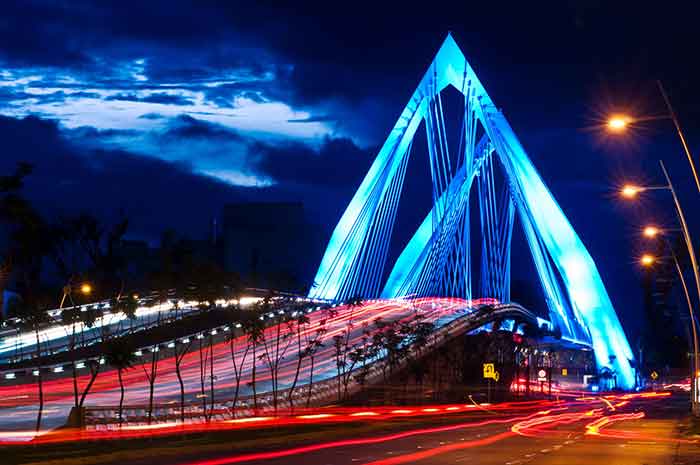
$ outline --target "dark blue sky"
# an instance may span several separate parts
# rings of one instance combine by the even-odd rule
[[[327,236],[446,34],[450,30],[494,100],[500,106],[567,215],[598,263],[614,302],[627,322],[637,319],[641,292],[634,258],[642,251],[636,225],[653,218],[662,225],[671,221],[668,199],[661,195],[629,207],[614,198],[613,187],[627,180],[658,182],[657,159],[664,158],[679,186],[690,216],[697,217],[698,199],[670,123],[663,120],[637,129],[623,143],[592,129],[608,111],[626,110],[647,116],[665,111],[654,81],[662,78],[684,124],[692,148],[700,146],[700,92],[696,89],[695,28],[693,12],[632,2],[576,1],[543,3],[521,2],[430,2],[414,8],[405,2],[325,3],[275,7],[272,2],[220,2],[171,0],[142,2],[122,1],[8,1],[0,6],[0,172],[8,172],[20,159],[37,165],[26,193],[51,216],[87,209],[107,219],[123,212],[130,218],[133,236],[154,239],[168,226],[195,237],[205,235],[210,220],[226,202],[249,199],[300,199]]]

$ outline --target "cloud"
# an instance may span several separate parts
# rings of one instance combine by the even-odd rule
[[[265,187],[274,185],[293,186],[310,189],[314,186],[341,190],[357,184],[367,170],[374,155],[374,149],[359,148],[350,138],[325,137],[318,142],[309,142],[285,139],[271,140],[240,132],[219,124],[213,123],[183,114],[173,118],[159,118],[161,127],[149,130],[98,130],[87,126],[68,132],[74,143],[92,148],[109,147],[155,157],[174,162],[188,163],[195,172],[214,177],[234,185],[250,187]]]
[[[114,100],[153,103],[169,105],[193,105],[194,101],[190,98],[185,97],[181,95],[162,93],[154,93],[143,96],[136,95],[135,93],[120,93],[118,94],[109,96],[105,100],[109,101]]]
[[[167,128],[162,134],[164,138],[187,139],[204,139],[220,141],[224,140],[233,141],[242,141],[243,139],[238,132],[224,127],[220,125],[210,123],[182,114],[170,121]]]
[[[184,234],[199,235],[206,231],[212,217],[218,215],[224,203],[246,199],[249,194],[242,189],[204,175],[194,174],[187,163],[163,161],[121,150],[93,149],[75,145],[63,136],[56,122],[32,117],[17,119],[0,116],[0,133],[5,149],[5,155],[0,158],[0,173],[10,173],[18,161],[29,162],[35,166],[35,171],[29,179],[26,188],[26,195],[50,217],[80,211],[89,211],[109,221],[121,210],[132,220],[133,233],[156,239],[159,232],[167,227],[175,227]]]
[[[147,113],[139,116],[139,118],[144,119],[152,120],[156,120],[164,118],[164,116],[158,113]]]
[[[391,92],[395,86],[381,86],[383,70],[355,66],[329,59],[329,49],[338,41],[335,37],[328,44],[316,39],[312,48],[300,38],[287,33],[272,19],[276,13],[285,13],[312,33],[311,21],[304,15],[283,8],[251,5],[223,6],[203,2],[195,7],[184,1],[155,2],[169,12],[166,22],[155,11],[133,2],[109,2],[98,5],[80,1],[57,5],[39,0],[28,0],[23,8],[6,8],[5,17],[10,19],[0,30],[0,63],[11,72],[36,72],[41,79],[31,84],[35,87],[52,87],[67,94],[69,90],[86,92],[84,100],[77,95],[61,107],[58,93],[52,98],[39,96],[8,114],[23,116],[32,113],[60,119],[66,126],[75,127],[87,125],[103,128],[115,123],[114,128],[139,127],[139,115],[155,113],[171,116],[184,110],[193,115],[211,113],[211,120],[243,130],[277,133],[287,137],[320,138],[335,133],[367,143],[378,143],[374,134],[369,139],[361,131],[377,125],[364,120],[370,109],[375,117],[394,113],[379,105],[373,106],[363,103]],[[365,48],[362,55],[346,49],[355,58],[364,55],[375,58],[380,52]],[[95,106],[96,94],[111,105],[100,104],[100,114],[87,108]],[[16,38],[27,36],[29,30],[33,39],[20,42]],[[27,86],[16,81],[17,91]],[[166,105],[170,111],[160,111]]]
[[[6,156],[0,157],[0,173],[12,172],[17,162],[29,162],[36,167],[27,184],[25,194],[51,218],[86,210],[109,222],[121,210],[131,221],[130,235],[156,240],[162,230],[171,227],[186,235],[199,238],[207,233],[212,218],[219,215],[224,204],[241,201],[301,201],[313,222],[318,224],[321,236],[325,237],[340,215],[363,176],[371,157],[348,140],[327,140],[319,147],[315,148],[301,144],[276,147],[249,140],[245,146],[256,149],[247,156],[259,158],[252,167],[255,178],[248,178],[246,172],[222,164],[214,165],[210,172],[206,169],[198,169],[190,162],[179,160],[170,161],[146,156],[121,148],[104,148],[110,144],[87,144],[83,141],[106,136],[94,128],[81,128],[79,138],[74,130],[63,130],[56,122],[32,116],[20,119],[0,115],[0,137],[4,142]],[[339,170],[331,159],[342,156],[344,169]],[[188,119],[184,118],[171,124],[188,124]],[[116,137],[118,132],[111,131],[108,137]],[[222,128],[209,128],[216,133]],[[269,178],[273,183],[260,182]],[[219,134],[219,144],[224,136]]]
[[[258,160],[257,168],[280,183],[303,185],[342,186],[357,186],[367,171],[375,153],[372,149],[362,149],[355,145],[353,141],[347,138],[332,138],[328,137],[323,140],[319,147],[315,147],[295,142],[275,144],[260,142],[252,143],[248,151]]]

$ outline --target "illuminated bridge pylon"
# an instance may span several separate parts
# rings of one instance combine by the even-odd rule
[[[473,294],[472,244],[469,208],[473,184],[476,192],[481,230],[479,291],[480,297],[494,297],[504,302],[510,301],[510,245],[516,212],[529,246],[553,325],[560,330],[563,339],[591,346],[594,350],[598,364],[615,370],[619,387],[632,388],[634,384],[633,354],[593,260],[533,165],[503,114],[494,104],[452,37],[448,35],[334,230],[316,275],[309,297],[339,301],[354,297],[454,296],[471,299]],[[433,206],[385,278],[388,252],[414,136],[422,122],[426,130]],[[463,97],[462,122],[457,147],[449,147],[441,93],[448,85],[458,90]],[[495,179],[499,173],[504,179],[500,188]]]

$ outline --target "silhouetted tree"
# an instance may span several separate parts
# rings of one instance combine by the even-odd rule
[[[117,370],[118,378],[120,389],[120,397],[118,414],[119,422],[121,428],[123,421],[123,407],[125,391],[122,375],[123,371],[132,368],[136,360],[133,346],[124,338],[118,338],[110,341],[106,346],[105,355],[106,363]]]
[[[319,322],[319,326],[316,330],[314,335],[307,345],[306,351],[310,360],[309,376],[307,396],[306,409],[310,407],[314,378],[313,379],[316,355],[320,349],[324,347],[324,339],[327,332],[326,324],[327,320],[324,318]]]
[[[192,344],[192,338],[186,338],[186,343],[184,341],[179,344],[175,343],[174,353],[176,373],[180,388],[180,419],[183,424],[185,419],[184,408],[185,389],[181,371],[181,365],[185,355],[189,352]]]
[[[298,380],[303,360],[309,355],[309,350],[310,336],[307,329],[309,323],[309,319],[305,313],[303,308],[300,308],[294,318],[294,324],[296,324],[297,356],[297,361],[294,378],[292,384],[289,389],[288,396],[288,400],[292,413],[294,408],[293,396]],[[305,346],[302,348],[302,340],[305,339]]]
[[[149,425],[151,424],[153,411],[154,387],[158,371],[159,353],[159,345],[155,345],[151,347],[151,359],[149,368],[147,369],[145,364],[143,365],[143,369],[149,383],[149,393],[148,414],[147,421]]]
[[[253,391],[254,410],[257,415],[258,409],[256,380],[257,372],[257,363],[258,359],[256,357],[257,345],[262,342],[265,336],[264,331],[265,327],[262,320],[264,313],[269,307],[269,303],[263,301],[259,306],[257,310],[244,322],[243,329],[251,347],[252,355],[252,367],[251,380],[250,384]]]
[[[49,319],[47,313],[31,293],[27,293],[21,298],[15,298],[10,301],[10,314],[19,319],[21,325],[25,328],[34,332],[36,346],[37,380],[39,395],[39,405],[36,424],[36,432],[40,431],[44,404],[42,359],[40,333],[41,328]]]

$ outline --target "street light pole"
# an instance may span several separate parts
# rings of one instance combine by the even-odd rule
[[[693,350],[694,354],[693,359],[693,373],[691,376],[691,403],[693,410],[693,412],[697,414],[698,396],[698,388],[696,379],[698,376],[698,339],[697,330],[692,307],[692,301],[690,297],[687,285],[681,268],[673,248],[669,245],[669,249],[682,286],[688,307],[691,323],[693,342]]]
[[[695,165],[685,138],[674,110],[673,109],[667,94],[660,80],[657,80],[658,86],[667,107],[669,115],[673,122],[678,134],[690,165],[692,174],[698,190],[700,193],[700,180]]]
[[[672,195],[676,209],[676,212],[682,229],[683,235],[690,258],[698,296],[700,300],[700,278],[696,256],[683,211],[673,185],[663,162],[660,159],[660,164],[668,185],[668,188]],[[693,371],[691,378],[692,408],[694,414],[700,415],[700,403],[698,397],[698,381],[700,373],[698,366],[698,347],[697,332],[695,324],[695,317],[691,307],[689,307],[694,340]]]

